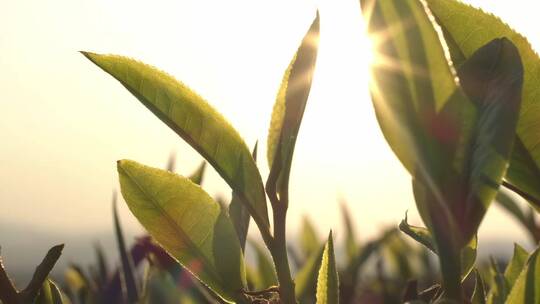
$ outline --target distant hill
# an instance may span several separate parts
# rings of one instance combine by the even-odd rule
[[[41,227],[31,227],[17,223],[0,220],[0,239],[1,253],[7,270],[18,286],[24,286],[31,276],[34,268],[39,264],[49,248],[55,245],[63,243],[65,244],[64,252],[53,272],[53,277],[60,279],[62,275],[62,271],[71,263],[76,263],[85,266],[94,262],[95,258],[94,245],[98,242],[101,244],[105,251],[110,265],[115,264],[117,259],[117,249],[112,229],[109,231],[102,231],[81,233],[74,231],[66,231],[62,232],[54,231]],[[130,244],[134,239],[135,233],[130,231],[125,231],[126,239]]]

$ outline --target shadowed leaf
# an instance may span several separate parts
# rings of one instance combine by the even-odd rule
[[[501,37],[507,37],[518,49],[524,64],[523,87],[523,105],[516,131],[517,137],[509,168],[506,177],[509,181],[523,191],[535,197],[540,199],[540,140],[538,136],[540,132],[540,124],[538,124],[540,109],[540,92],[537,88],[540,76],[540,59],[527,40],[494,15],[485,12],[456,0],[426,0],[427,4],[441,26],[448,42],[453,61],[458,63],[471,56],[476,50],[492,40]]]
[[[231,202],[229,206],[229,214],[232,222],[234,226],[243,252],[244,252],[250,220],[250,215],[247,209],[243,203],[240,202],[241,198],[233,190]],[[256,164],[257,158],[258,142],[256,142],[252,152],[252,156]]]
[[[478,271],[476,269],[475,271],[475,285],[472,297],[471,298],[471,304],[486,304],[486,299],[484,283]]]
[[[130,303],[135,303],[139,299],[139,295],[138,286],[136,280],[134,263],[130,254],[129,254],[126,246],[124,237],[117,210],[117,197],[116,192],[113,195],[113,215],[116,239],[122,267],[122,286],[127,297],[127,301]]]
[[[273,286],[277,286],[278,284],[276,271],[272,260],[268,257],[263,248],[256,243],[252,241],[251,244],[255,251],[256,258],[257,262],[257,273],[258,271],[257,279],[255,282],[255,290],[263,290]]]
[[[313,253],[306,261],[295,276],[295,282],[296,286],[295,291],[296,298],[301,299],[315,295],[316,292],[318,272],[321,266],[321,262],[324,250],[324,246],[320,246],[319,250]]]

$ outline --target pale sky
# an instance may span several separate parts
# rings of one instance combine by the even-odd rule
[[[346,199],[360,235],[364,239],[388,225],[397,225],[408,209],[413,223],[419,224],[411,192],[410,178],[387,146],[377,125],[367,89],[369,49],[356,0],[272,0],[179,0],[175,1],[93,0],[0,0],[0,221],[17,223],[47,230],[64,230],[75,234],[86,231],[112,231],[110,192],[118,187],[115,161],[126,157],[158,168],[164,166],[171,151],[177,152],[177,172],[188,175],[202,159],[112,78],[97,68],[76,51],[82,50],[128,55],[159,67],[195,89],[231,121],[250,146],[260,140],[259,164],[265,177],[268,171],[266,163],[266,138],[271,110],[282,73],[314,16],[316,6],[320,7],[321,21],[320,50],[316,74],[297,144],[292,172],[289,226],[296,232],[302,215],[307,214],[318,226],[322,235],[332,227],[339,237],[342,230],[337,200]],[[538,12],[539,4],[531,0],[470,1],[498,15],[530,39],[535,49],[540,49]],[[499,210],[491,209],[481,229],[481,237],[512,237],[523,232]],[[211,194],[229,195],[230,190],[213,170],[209,170],[203,187]],[[123,221],[131,231],[141,229],[125,206],[120,204]]]

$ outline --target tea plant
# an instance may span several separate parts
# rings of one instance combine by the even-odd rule
[[[168,170],[152,168],[130,160],[121,160],[117,164],[122,194],[130,210],[149,233],[127,250],[114,202],[113,213],[121,267],[112,271],[108,268],[102,250],[97,250],[97,265],[89,269],[90,276],[79,266],[73,265],[66,272],[65,294],[47,277],[59,254],[60,247],[55,247],[39,267],[29,286],[22,291],[16,290],[0,263],[0,301],[5,304],[20,303],[176,303],[182,302],[259,303],[378,303],[540,303],[540,249],[530,253],[516,244],[513,255],[503,272],[494,258],[487,264],[477,263],[478,227],[494,199],[525,227],[535,245],[540,241],[540,228],[535,214],[540,208],[540,109],[538,84],[540,60],[525,39],[495,17],[454,0],[359,0],[377,53],[372,69],[372,100],[380,127],[392,150],[411,175],[414,198],[425,227],[410,226],[405,216],[398,229],[421,245],[421,250],[403,240],[397,229],[389,229],[379,238],[364,244],[357,243],[352,218],[344,211],[346,260],[343,267],[337,263],[331,231],[325,243],[320,243],[314,226],[306,219],[301,234],[300,253],[286,241],[286,219],[289,202],[289,178],[296,140],[309,94],[317,56],[318,13],[285,72],[278,92],[269,130],[267,156],[270,172],[265,184],[256,164],[257,146],[251,152],[236,130],[214,109],[190,88],[167,74],[143,63],[121,56],[82,52],[86,57],[117,80],[145,106],[204,157],[232,189],[232,199],[229,205],[212,197],[201,188],[205,163],[190,177],[175,174],[171,161]],[[248,228],[252,217],[266,247],[251,241],[246,248]],[[506,191],[498,191],[501,185],[528,201],[531,206],[526,213]],[[441,279],[433,270],[429,251],[438,257]],[[250,247],[256,258],[256,266],[246,263],[245,256]],[[136,270],[145,260],[148,266],[142,278]],[[272,218],[270,222],[267,199],[270,203]]]
[[[316,40],[319,32],[319,17],[317,16],[285,73],[274,108],[268,141],[268,159],[270,171],[265,187],[254,160],[242,139],[230,124],[193,91],[170,76],[152,67],[125,57],[82,53],[90,60],[114,77],[132,93],[149,109],[203,156],[225,180],[233,190],[233,199],[229,212],[223,208],[202,189],[186,178],[169,172],[148,167],[129,160],[118,161],[118,168],[122,193],[130,209],[152,236],[184,267],[225,301],[247,303],[248,299],[243,251],[249,216],[253,218],[273,259],[277,276],[280,301],[287,303],[296,303],[294,282],[291,276],[287,253],[286,232],[286,217],[289,200],[289,176],[295,143],[311,84],[311,77],[317,54]],[[323,255],[322,271],[319,275],[319,296],[321,303],[337,301],[338,292],[330,234],[327,248]],[[267,209],[266,194],[271,202],[273,217],[273,232],[271,228]]]
[[[361,4],[375,42],[379,60],[373,67],[372,97],[379,123],[388,142],[413,179],[413,190],[419,213],[427,228],[410,227],[405,220],[400,226],[403,231],[438,254],[442,273],[442,293],[439,301],[454,301],[460,303],[466,301],[461,283],[473,269],[476,246],[476,234],[483,217],[501,184],[521,195],[537,207],[540,156],[538,152],[538,124],[534,122],[538,116],[537,85],[534,81],[538,76],[538,58],[524,38],[510,29],[496,18],[453,0],[403,1],[376,1],[362,0]],[[519,281],[510,280],[502,300],[506,303],[539,303],[538,292],[524,286],[540,286],[536,281],[540,271],[535,250],[523,268]],[[480,302],[483,298],[478,291],[475,296]],[[432,23],[433,15],[438,25]]]

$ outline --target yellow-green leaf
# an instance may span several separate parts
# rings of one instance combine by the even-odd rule
[[[529,253],[523,248],[517,244],[514,244],[514,252],[512,258],[509,263],[504,273],[504,277],[507,285],[510,290],[513,287],[519,275],[527,262],[528,256],[529,258]]]
[[[226,214],[220,207],[205,191],[185,177],[166,171],[145,166],[129,160],[118,161],[118,170],[122,194],[130,210],[152,236],[169,254],[175,258],[197,278],[227,301],[238,301],[246,282],[242,251],[232,223]]]
[[[417,139],[422,131],[420,127],[421,121],[433,124],[432,128],[443,129],[443,125],[434,125],[445,122],[434,118],[458,87],[455,81],[456,75],[447,60],[440,39],[421,2],[417,0],[361,0],[362,11],[368,25],[368,29],[373,40],[376,60],[372,67],[371,95],[379,124],[387,141],[396,155],[413,176],[420,163],[425,162],[418,153],[421,144],[428,144]]]
[[[255,220],[262,229],[268,229],[269,223],[266,201],[262,179],[248,148],[236,130],[213,108],[206,101],[187,86],[169,75],[153,67],[129,58],[113,55],[106,55],[84,52],[85,56],[116,79],[136,97],[145,106],[203,156],[216,170],[236,193],[242,197]]]
[[[328,240],[324,250],[318,276],[317,284],[316,301],[317,304],[339,304],[339,282],[336,264],[332,237],[332,233],[330,232]]]
[[[296,141],[311,87],[312,79],[313,74],[318,51],[319,23],[319,15],[317,11],[317,15],[311,26],[304,37],[300,46],[285,72],[275,103],[271,120],[267,144],[267,156],[270,169],[270,173],[267,184],[267,190],[273,195],[283,195],[287,190],[292,160]]]
[[[540,264],[539,249],[537,249],[529,258],[526,265],[521,272],[510,292],[506,304],[521,304],[525,303],[530,304],[540,304]]]

